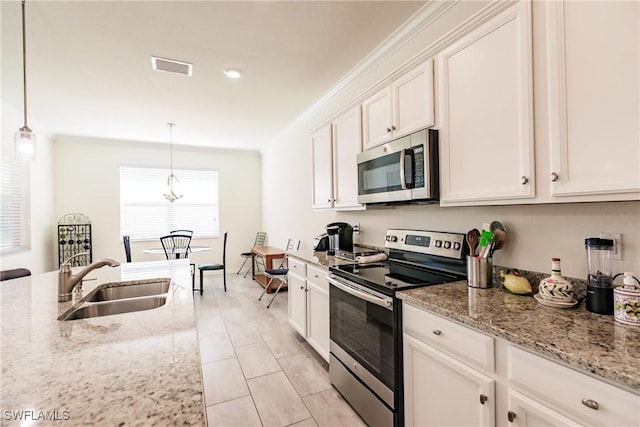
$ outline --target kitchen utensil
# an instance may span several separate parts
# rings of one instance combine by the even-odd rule
[[[504,245],[506,241],[506,231],[498,228],[495,232],[494,235],[493,241],[490,250],[489,256],[493,256],[494,251],[501,249]]]
[[[495,235],[496,230],[500,229],[506,232],[506,229],[502,223],[498,221],[492,221],[490,225],[490,231]]]
[[[468,231],[467,235],[466,236],[466,240],[470,249],[470,255],[474,257],[476,256],[476,250],[478,246],[480,237],[480,233],[479,230],[474,228],[474,229]]]
[[[469,255],[466,257],[467,261],[467,281],[469,287],[480,288],[487,288],[492,287],[492,258],[483,258]]]
[[[588,238],[584,240],[587,253],[588,271],[586,306],[587,310],[598,314],[613,315],[614,311],[613,301],[614,301],[612,264],[613,256],[613,240],[609,239],[593,238]]]

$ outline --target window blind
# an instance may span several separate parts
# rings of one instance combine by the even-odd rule
[[[122,167],[120,169],[120,195],[121,235],[128,234],[132,240],[155,240],[175,229],[186,229],[193,230],[194,238],[219,237],[219,205],[218,171],[210,170],[185,170],[173,169],[180,182],[180,191],[184,196],[172,203],[165,199],[163,195],[169,173],[169,169],[138,167]]]
[[[0,253],[5,254],[16,252],[30,248],[30,162],[16,160],[8,156],[13,150],[3,150],[0,162]]]

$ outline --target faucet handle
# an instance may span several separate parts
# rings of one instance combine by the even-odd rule
[[[61,268],[66,266],[70,267],[70,261],[74,258],[81,256],[87,255],[90,252],[83,252],[74,255],[70,257],[65,261],[62,263]]]

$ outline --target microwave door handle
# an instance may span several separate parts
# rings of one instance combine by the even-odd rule
[[[407,189],[406,180],[405,169],[405,165],[406,149],[402,149],[400,152],[400,172],[401,188],[406,190]]]
[[[328,276],[326,278],[330,284],[343,291],[356,297],[366,301],[377,305],[387,309],[392,310],[393,301],[382,299],[366,293],[362,292],[350,287],[343,284]]]

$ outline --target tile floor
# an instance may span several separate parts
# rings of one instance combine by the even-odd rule
[[[265,308],[272,295],[265,295],[262,301],[258,301],[262,288],[249,277],[245,279],[231,271],[227,273],[227,293],[223,291],[221,274],[205,274],[204,295],[194,294],[194,300],[200,348],[205,402],[209,427],[218,426],[364,426],[365,424],[330,384],[327,364],[287,323],[287,292],[279,293],[270,309]]]

